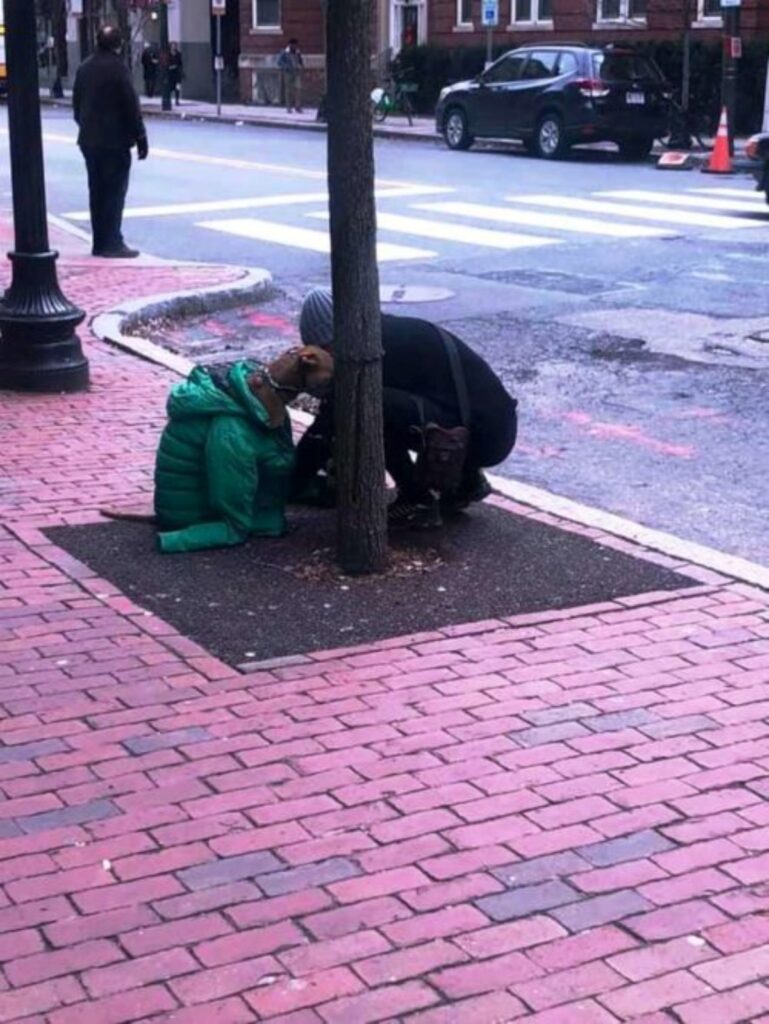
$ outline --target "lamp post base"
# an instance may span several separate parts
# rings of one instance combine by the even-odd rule
[[[8,253],[13,269],[12,283],[0,302],[0,389],[33,391],[45,393],[81,391],[89,386],[89,368],[75,330],[86,314],[67,300],[59,288],[56,273],[57,252],[19,253]]]

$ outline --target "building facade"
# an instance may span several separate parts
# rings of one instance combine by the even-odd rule
[[[519,45],[536,41],[633,42],[679,38],[687,22],[698,39],[717,41],[723,29],[720,0],[499,0],[499,23],[493,32],[494,47]],[[240,0],[240,94],[244,102],[266,103],[279,102],[279,78],[275,63],[278,54],[292,36],[297,38],[303,51],[311,92],[323,88],[325,0]],[[481,0],[371,0],[376,3],[374,53],[383,64],[386,58],[414,44],[435,44],[447,47],[484,46],[488,33],[481,20]],[[746,39],[766,37],[769,32],[769,0],[743,0],[741,10],[741,36]]]

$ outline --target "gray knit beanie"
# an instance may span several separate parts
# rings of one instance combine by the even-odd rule
[[[333,302],[331,294],[327,289],[319,288],[314,288],[306,295],[302,306],[299,325],[301,338],[304,345],[312,345],[324,348],[332,347],[334,333]]]

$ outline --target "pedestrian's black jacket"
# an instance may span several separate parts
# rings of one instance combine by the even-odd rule
[[[430,400],[445,410],[445,418],[441,425],[448,427],[458,425],[460,421],[457,393],[445,345],[435,325],[425,320],[384,314],[382,318],[383,387],[396,389]],[[514,446],[517,426],[517,403],[485,360],[460,339],[453,336],[465,376],[470,408],[471,447],[482,465],[495,465],[506,457]],[[325,401],[312,429],[313,434],[331,433],[333,429],[332,402]]]
[[[83,148],[129,149],[146,135],[138,99],[128,69],[119,55],[107,52],[97,52],[80,65],[76,74],[73,92],[73,113],[79,128],[78,144]]]

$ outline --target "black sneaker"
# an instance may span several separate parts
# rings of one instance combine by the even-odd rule
[[[414,529],[435,529],[441,527],[442,523],[439,500],[431,496],[415,501],[398,497],[388,508],[387,513],[388,526],[395,528]]]
[[[120,259],[130,259],[137,258],[140,254],[139,250],[133,249],[125,245],[116,248],[103,250],[94,250],[93,255],[101,258]]]
[[[441,512],[447,515],[455,515],[466,509],[470,504],[483,501],[492,493],[493,489],[482,470],[478,470],[470,482],[454,494],[443,497],[440,503]]]

